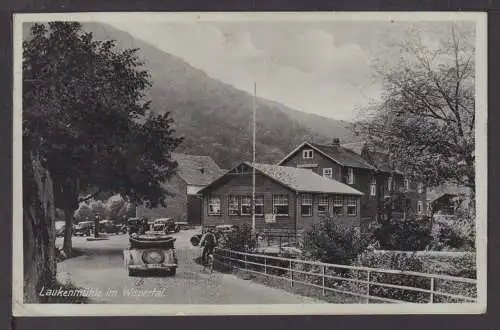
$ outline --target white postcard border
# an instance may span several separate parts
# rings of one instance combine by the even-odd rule
[[[160,13],[136,12],[132,13],[117,12],[113,13],[98,13],[14,14],[14,28],[13,149],[13,274],[12,305],[14,316],[146,316],[179,315],[318,315],[397,314],[478,314],[486,312],[487,274],[487,91],[487,15],[483,12],[323,12],[237,13]],[[392,21],[476,21],[476,144],[475,148],[476,160],[476,203],[477,207],[476,228],[477,233],[476,256],[478,271],[478,302],[471,304],[328,304],[311,304],[213,305],[127,304],[23,304],[23,233],[22,204],[22,30],[23,22],[72,21],[91,21],[97,19],[112,22],[118,20],[133,20],[180,22],[249,21]]]

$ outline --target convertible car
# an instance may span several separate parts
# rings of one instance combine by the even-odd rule
[[[128,270],[130,276],[137,276],[140,274],[156,274],[160,273],[172,276],[176,275],[176,271],[178,264],[174,244],[176,239],[167,235],[160,235],[148,234],[142,235],[132,234],[129,238],[130,245],[129,249],[124,250],[124,260],[125,266]]]

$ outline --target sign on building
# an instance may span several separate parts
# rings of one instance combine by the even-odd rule
[[[276,215],[274,214],[265,214],[265,222],[268,223],[275,223],[276,221]]]

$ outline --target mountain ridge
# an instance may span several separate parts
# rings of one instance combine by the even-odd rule
[[[175,123],[174,127],[178,135],[186,137],[176,151],[184,153],[211,156],[222,168],[229,168],[244,160],[252,160],[252,107],[253,95],[208,75],[202,70],[193,66],[186,61],[126,32],[105,23],[86,22],[81,24],[84,31],[91,32],[96,40],[114,40],[117,47],[121,49],[133,48],[138,50],[137,54],[144,63],[142,69],[149,70],[153,84],[146,95],[152,102],[152,111],[159,113],[170,111]],[[352,136],[349,130],[349,123],[299,111],[272,100],[257,97],[257,138],[256,145],[257,161],[271,163],[277,162],[296,146],[305,140],[328,143],[334,138],[340,138],[345,141],[352,141]]]

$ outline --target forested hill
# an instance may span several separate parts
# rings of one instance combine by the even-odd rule
[[[210,77],[200,70],[194,68],[184,61],[132,36],[128,33],[105,24],[97,23],[84,23],[84,29],[93,33],[95,38],[99,40],[115,39],[119,48],[139,48],[139,56],[146,62],[145,66],[151,73],[153,84],[150,93],[154,111],[161,112],[170,111],[176,123],[177,134],[186,138],[177,151],[187,153],[211,156],[221,168],[229,168],[243,160],[252,160],[252,95]],[[326,142],[337,136],[344,140],[349,139],[348,123],[301,112],[272,101],[257,98],[257,162],[274,162],[280,159],[305,139],[313,139],[318,142]]]

